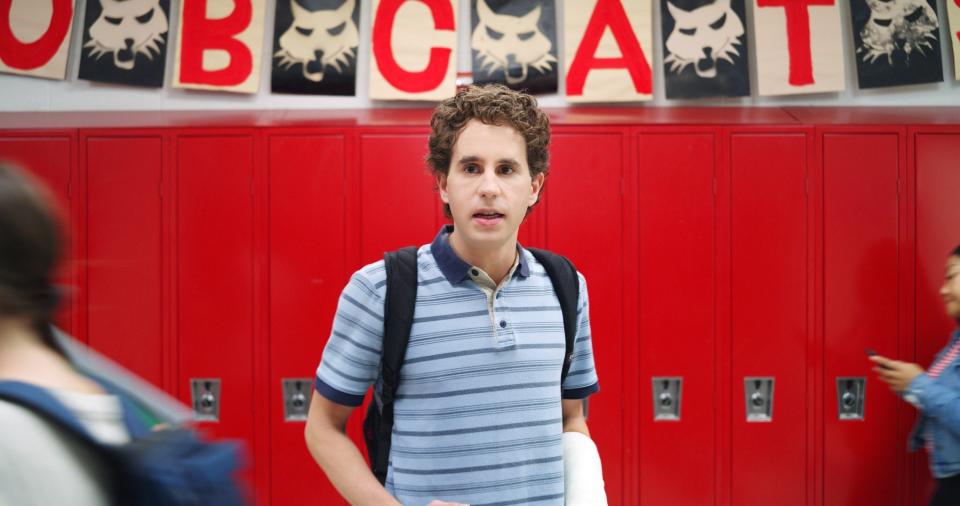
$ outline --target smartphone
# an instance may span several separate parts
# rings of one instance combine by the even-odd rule
[[[876,355],[878,355],[878,353],[872,348],[867,347],[866,349],[865,347],[865,352],[868,357],[872,357]],[[884,369],[891,369],[888,367],[880,364],[876,364],[880,367]]]

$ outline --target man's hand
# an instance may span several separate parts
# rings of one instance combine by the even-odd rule
[[[878,365],[872,369],[877,373],[879,378],[886,383],[895,392],[902,392],[906,390],[914,379],[920,374],[925,372],[923,368],[916,364],[886,358],[878,355],[868,358]]]
[[[468,504],[449,502],[437,500],[433,500],[428,506],[469,506]]]

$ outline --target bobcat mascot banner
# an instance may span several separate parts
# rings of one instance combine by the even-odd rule
[[[860,89],[937,82],[943,79],[941,56],[946,32],[956,59],[960,59],[960,0],[949,0],[938,10],[937,0],[748,0],[663,0],[176,0],[84,0],[75,51],[79,79],[149,87],[164,86],[168,57],[172,67],[169,79],[173,87],[246,93],[258,92],[262,60],[269,62],[273,93],[348,96],[357,95],[358,56],[364,43],[369,48],[367,88],[371,99],[435,101],[451,96],[456,89],[458,40],[469,41],[469,63],[475,83],[497,82],[534,93],[556,93],[562,76],[567,102],[647,101],[653,97],[653,71],[663,72],[666,98],[681,99],[749,96],[754,88],[759,96],[843,91],[845,85],[844,61],[855,65]],[[0,72],[64,80],[67,72],[77,0],[0,0]],[[653,69],[653,1],[658,2],[663,60]],[[267,9],[274,16],[272,37],[264,44]],[[458,27],[458,6],[469,7],[467,26]],[[841,2],[850,2],[850,23],[841,24]],[[841,51],[847,28],[854,43],[849,55]],[[362,10],[371,20],[368,28],[360,23]],[[751,64],[756,66],[756,82],[750,84]]]
[[[353,96],[356,89],[357,52],[360,41],[359,26],[359,0],[277,0],[274,30],[272,81],[272,91],[282,93]]]
[[[79,78],[94,81],[156,87],[163,86],[166,57],[167,37],[169,25],[169,0],[87,0],[83,34],[83,48],[80,61]]]

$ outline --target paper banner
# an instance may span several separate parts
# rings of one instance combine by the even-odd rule
[[[83,34],[83,47],[80,58],[79,78],[85,80],[153,87],[159,87],[163,85],[169,24],[170,5],[168,0],[87,0]]]
[[[61,80],[65,79],[74,14],[73,0],[51,0],[44,2],[33,0],[0,0],[0,72],[33,76]]]
[[[850,0],[852,26],[859,88],[873,88],[922,83],[941,82],[943,78],[939,32],[941,22],[937,12],[935,1],[917,0]]]
[[[750,91],[748,52],[748,36],[746,30],[745,0],[661,0],[662,39],[664,50],[664,78],[667,99],[680,99],[748,96]]]
[[[452,96],[456,89],[456,34],[457,2],[450,0],[373,0],[372,42],[370,64],[370,98],[392,100],[440,100]]]
[[[842,48],[842,33],[838,0],[754,0],[753,28],[756,34],[756,44],[758,88],[759,95],[800,94],[839,91],[845,88]]]
[[[178,32],[173,87],[183,88],[217,90],[246,93],[254,93],[258,90],[264,29],[265,0],[180,0]]]
[[[650,100],[652,96],[652,73],[650,63],[652,52],[652,5],[650,0],[564,0],[565,75],[565,95],[568,102],[613,102]]]
[[[557,30],[555,4],[553,0],[471,0],[471,45],[473,82],[479,84],[497,82],[517,90],[525,90],[530,93],[555,93],[558,87]]]
[[[360,39],[359,28],[360,1],[354,0],[277,0],[274,30],[273,57],[271,87],[273,92],[283,93],[325,95],[356,95],[357,51]]]
[[[956,0],[946,0],[946,8],[949,19],[949,28],[948,32],[953,50],[954,61],[955,78],[960,81],[960,1]]]

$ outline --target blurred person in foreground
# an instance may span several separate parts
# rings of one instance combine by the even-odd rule
[[[75,371],[54,339],[50,325],[52,316],[58,306],[57,292],[51,281],[63,249],[59,221],[49,204],[50,196],[28,176],[7,165],[0,164],[0,380],[24,382],[41,387],[51,393],[74,413],[84,426],[104,442],[119,444],[128,442],[131,438],[124,425],[120,401],[114,396],[106,394],[98,384]],[[109,504],[110,476],[103,462],[88,448],[61,433],[59,429],[24,407],[0,399],[0,499],[0,504],[13,506],[67,504],[79,506]]]
[[[189,411],[166,394],[56,330],[50,322],[59,304],[58,289],[51,283],[64,248],[59,217],[46,190],[28,175],[0,162],[0,428],[0,506],[177,505],[204,506],[244,504],[244,493],[233,477],[243,461],[238,447],[231,443],[206,443],[187,426]]]
[[[909,446],[911,452],[924,447],[929,453],[929,461],[932,474],[937,481],[937,488],[931,500],[931,506],[960,506],[960,360],[960,328],[952,333],[948,343],[938,354],[929,369],[925,370],[917,364],[876,356],[869,358],[878,365],[873,369],[882,381],[886,382],[891,389],[920,410],[920,416],[910,435]],[[960,245],[947,258],[945,280],[940,290],[947,314],[960,325]]]

